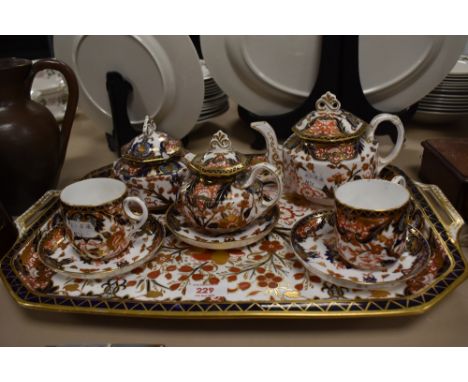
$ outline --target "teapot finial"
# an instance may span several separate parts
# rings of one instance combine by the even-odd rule
[[[227,151],[231,150],[231,142],[227,134],[225,133],[221,130],[218,131],[218,132],[214,134],[210,142],[210,148],[216,151],[218,150]]]
[[[328,91],[326,93],[319,98],[316,102],[316,109],[317,111],[321,111],[336,112],[340,110],[341,106],[341,105],[336,96],[332,93]]]
[[[148,115],[146,115],[142,130],[144,135],[147,136],[149,136],[155,132],[157,128],[156,123],[155,124],[154,120],[150,119]]]

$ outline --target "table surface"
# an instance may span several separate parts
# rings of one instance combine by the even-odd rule
[[[2,285],[0,289],[1,312],[0,317],[0,345],[9,346],[126,344],[160,344],[168,346],[382,346],[468,346],[468,283],[464,283],[427,313],[419,316],[383,318],[317,319],[272,319],[204,320],[131,318],[98,316],[28,310],[17,305]],[[93,169],[109,164],[117,157],[108,150],[103,131],[92,121],[80,112],[76,117],[59,186],[64,187]],[[468,137],[468,121],[460,121],[452,124],[442,125],[419,125],[413,122],[406,127],[406,145],[394,163],[416,180],[422,153],[421,140],[438,137]],[[189,150],[196,152],[204,149],[207,145],[210,135],[221,128],[229,134],[236,149],[246,152],[252,151],[249,145],[255,134],[238,118],[235,104],[229,111],[223,115],[198,125],[190,134]],[[391,147],[388,138],[379,138],[383,151]]]

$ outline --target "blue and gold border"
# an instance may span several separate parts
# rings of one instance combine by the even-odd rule
[[[16,302],[22,306],[34,309],[65,312],[109,315],[183,318],[324,318],[376,316],[400,316],[420,314],[425,312],[446,296],[465,280],[468,274],[466,262],[456,243],[450,236],[446,228],[416,185],[400,170],[392,166],[387,169],[384,175],[390,177],[396,174],[404,176],[415,203],[431,226],[444,248],[449,259],[449,265],[439,277],[428,287],[414,295],[398,298],[351,300],[338,299],[312,300],[308,302],[234,302],[212,303],[188,301],[146,302],[124,299],[93,297],[72,297],[42,294],[30,290],[23,285],[13,265],[15,255],[32,237],[58,206],[58,199],[54,196],[56,202],[50,202],[47,209],[21,237],[10,251],[0,261],[0,275],[9,292]],[[93,174],[102,176],[108,166],[99,171],[94,171]]]

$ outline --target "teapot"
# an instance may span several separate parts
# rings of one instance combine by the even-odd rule
[[[138,197],[144,201],[150,211],[155,212],[162,212],[174,202],[181,182],[184,177],[183,173],[188,170],[184,162],[182,145],[180,141],[170,137],[167,133],[157,131],[156,124],[146,116],[143,127],[143,133],[139,135],[122,147],[122,157],[113,163],[113,171],[116,178],[126,183],[130,195]]]
[[[236,231],[245,227],[270,210],[278,201],[282,193],[283,183],[277,167],[269,163],[263,162],[250,166],[247,156],[235,151],[231,147],[231,142],[227,134],[220,130],[212,136],[209,151],[197,155],[188,163],[189,173],[179,190],[177,201],[177,208],[195,229],[212,234],[222,234]],[[265,192],[264,183],[259,179],[259,175],[267,172],[272,177],[276,190],[274,195],[270,192]]]
[[[278,145],[276,136],[271,126],[266,122],[253,122],[251,127],[263,135],[267,143],[268,161],[281,169],[286,187],[285,192],[294,192],[314,202],[325,204],[330,204],[334,195],[334,191],[339,185],[352,180],[367,178],[376,178],[382,169],[398,156],[404,141],[404,128],[399,118],[395,115],[383,113],[375,116],[369,124],[350,113],[341,109],[341,105],[334,94],[327,92],[316,101],[316,110],[309,113],[295,124],[292,129],[293,133],[285,142],[282,148]],[[396,127],[398,135],[395,145],[389,154],[385,156],[381,156],[378,151],[378,143],[374,138],[376,128],[384,121],[389,121]]]

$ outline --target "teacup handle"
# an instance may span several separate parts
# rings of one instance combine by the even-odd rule
[[[367,132],[366,138],[371,141],[374,141],[375,132],[377,128],[382,122],[387,121],[391,122],[395,126],[397,130],[397,140],[392,150],[387,156],[383,157],[379,157],[377,167],[377,175],[388,164],[394,160],[398,155],[402,148],[404,141],[405,134],[404,127],[399,117],[395,115],[383,113],[376,116],[372,119],[370,123],[370,127]]]
[[[275,198],[267,203],[262,197],[262,204],[264,208],[264,211],[266,211],[277,203],[281,196],[283,191],[283,182],[281,177],[277,168],[271,164],[263,162],[252,166],[250,174],[248,178],[240,187],[245,188],[251,186],[261,172],[266,170],[272,174],[275,182],[277,186],[277,192]]]
[[[125,198],[123,202],[123,207],[126,215],[137,222],[135,226],[133,231],[135,231],[142,227],[145,222],[147,221],[148,217],[148,210],[146,204],[138,197],[131,196]],[[142,214],[135,214],[131,209],[129,205],[131,202],[138,204],[142,210]]]
[[[405,178],[403,176],[399,175],[395,176],[391,179],[391,182],[396,183],[404,187],[406,187],[407,184]]]

